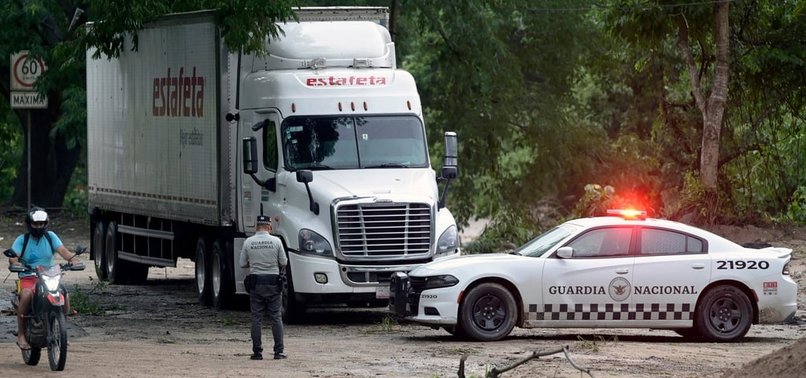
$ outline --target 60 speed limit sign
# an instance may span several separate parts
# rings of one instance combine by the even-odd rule
[[[21,51],[11,55],[11,69],[12,73],[11,84],[11,90],[24,91],[30,91],[34,90],[33,85],[40,75],[45,71],[46,67],[44,63],[41,59],[35,59],[31,58],[28,51]]]

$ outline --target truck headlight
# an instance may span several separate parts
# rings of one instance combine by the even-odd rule
[[[451,275],[439,275],[435,276],[430,276],[425,278],[425,283],[422,290],[434,289],[439,288],[450,287],[455,285],[459,283],[459,280],[455,277]]]
[[[299,250],[301,253],[325,257],[333,257],[333,251],[328,241],[319,234],[308,229],[301,229],[299,232]]]
[[[437,244],[436,255],[438,256],[453,253],[457,248],[459,239],[457,229],[455,225],[452,225],[441,234],[438,240]]]

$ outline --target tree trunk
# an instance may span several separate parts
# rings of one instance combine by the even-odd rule
[[[53,137],[49,135],[54,123],[59,117],[61,101],[55,96],[49,96],[49,109],[37,110],[18,110],[16,113],[20,119],[24,140],[23,154],[18,171],[14,192],[11,198],[10,204],[24,208],[28,206],[28,140],[29,136],[27,128],[29,115],[30,116],[31,136],[31,205],[49,208],[61,207],[71,178],[80,156],[81,146],[77,144],[72,148],[68,148],[65,137],[59,134]]]
[[[688,42],[688,24],[683,16],[678,17],[678,45],[683,53],[687,64],[695,102],[702,115],[703,123],[703,130],[701,144],[700,167],[700,180],[705,193],[703,204],[707,209],[708,222],[712,222],[719,207],[718,179],[720,142],[721,130],[728,92],[729,66],[729,2],[720,2],[715,5],[714,12],[714,34],[716,53],[716,60],[712,82],[711,92],[707,99],[703,93],[701,82],[701,71],[696,64]],[[707,60],[704,56],[702,61],[705,65]]]
[[[715,25],[716,61],[712,91],[703,113],[704,129],[703,127],[701,164],[700,168],[703,187],[706,191],[716,191],[718,182],[719,156],[720,139],[726,100],[728,93],[729,65],[729,2],[724,2],[716,4],[715,15]]]

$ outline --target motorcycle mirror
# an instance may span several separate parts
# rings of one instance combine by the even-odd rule
[[[76,255],[80,255],[86,252],[88,248],[80,245],[78,245],[74,248],[74,252]]]
[[[12,258],[17,257],[17,254],[11,249],[7,249],[2,253],[7,257]]]

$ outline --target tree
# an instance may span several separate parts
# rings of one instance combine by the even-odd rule
[[[253,0],[181,0],[129,0],[112,2],[100,0],[57,1],[53,0],[6,1],[0,7],[0,21],[5,26],[0,32],[0,54],[7,56],[16,51],[30,50],[33,56],[43,58],[47,63],[49,69],[37,85],[37,89],[48,96],[48,110],[31,111],[31,203],[47,207],[61,207],[68,184],[81,155],[86,116],[84,102],[84,70],[85,52],[88,47],[97,47],[99,52],[115,57],[122,47],[124,38],[129,38],[148,21],[166,13],[216,8],[218,22],[229,47],[250,52],[265,51],[264,36],[279,33],[274,21],[293,18],[292,0],[271,1]],[[11,204],[21,206],[27,203],[27,159],[21,158]],[[8,103],[10,93],[9,60],[0,60],[0,91]],[[20,126],[25,124],[25,111],[16,111]],[[93,28],[80,27],[86,21],[94,21]],[[24,145],[28,145],[27,134],[23,128]],[[28,155],[28,149],[23,147],[23,156]]]
[[[540,224],[531,212],[542,197],[552,197],[568,191],[570,182],[578,181],[596,160],[597,145],[588,141],[602,140],[603,134],[565,116],[571,102],[571,88],[579,57],[585,43],[595,43],[588,33],[584,12],[565,12],[559,8],[576,6],[579,2],[555,2],[553,7],[542,7],[543,3],[514,1],[437,2],[401,1],[399,36],[403,66],[415,75],[421,92],[434,162],[440,161],[442,131],[457,130],[460,140],[460,177],[451,188],[450,208],[462,223],[472,216],[492,217],[502,227],[501,236],[520,242]]]

